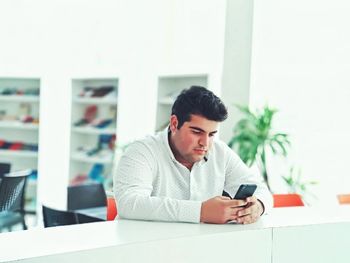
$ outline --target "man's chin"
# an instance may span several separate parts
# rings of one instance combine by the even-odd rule
[[[205,155],[204,154],[202,155],[197,155],[192,158],[193,163],[194,162],[198,162],[204,159]]]

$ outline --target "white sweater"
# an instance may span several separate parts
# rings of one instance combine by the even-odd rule
[[[218,140],[214,140],[213,145],[205,159],[194,164],[191,171],[176,160],[170,148],[168,141],[168,131],[166,129],[154,136],[150,136],[143,140],[136,141],[129,146],[120,160],[114,176],[114,190],[117,202],[119,216],[123,218],[148,220],[189,222],[200,223],[201,203],[213,197],[222,195],[223,189],[233,197],[240,184],[248,184],[253,183],[258,185],[255,195],[264,205],[266,214],[272,207],[272,197],[266,186],[258,175],[254,174],[226,144]]]

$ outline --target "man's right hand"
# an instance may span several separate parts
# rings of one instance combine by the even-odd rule
[[[232,200],[228,197],[221,196],[217,196],[206,201],[202,203],[201,209],[200,222],[209,223],[220,224],[224,224],[229,221],[237,219],[238,217],[237,215],[238,211],[242,210],[247,203],[246,201],[242,200]]]

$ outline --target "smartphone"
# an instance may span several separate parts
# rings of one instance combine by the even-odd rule
[[[247,198],[253,196],[254,193],[257,187],[257,185],[255,184],[241,184],[236,194],[233,199],[245,200]]]

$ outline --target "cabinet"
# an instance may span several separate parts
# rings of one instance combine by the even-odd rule
[[[198,86],[202,86],[208,88],[208,74],[192,74],[190,75],[184,75],[162,76],[158,77],[158,97],[157,104],[156,127],[156,131],[159,131],[163,129],[168,125],[171,113],[171,109],[174,102],[176,98],[184,88],[185,89],[195,85]]]
[[[26,205],[30,205],[35,210],[38,157],[39,111],[40,101],[40,79],[32,78],[0,78],[0,162],[11,163],[11,171],[26,169],[32,169],[34,173],[27,179],[26,200]]]
[[[94,181],[103,182],[107,188],[111,188],[112,179],[111,175],[116,137],[117,119],[118,83],[118,79],[114,78],[108,78],[104,79],[100,78],[98,79],[76,79],[72,80],[72,101],[70,149],[70,184],[79,184],[88,181]]]

